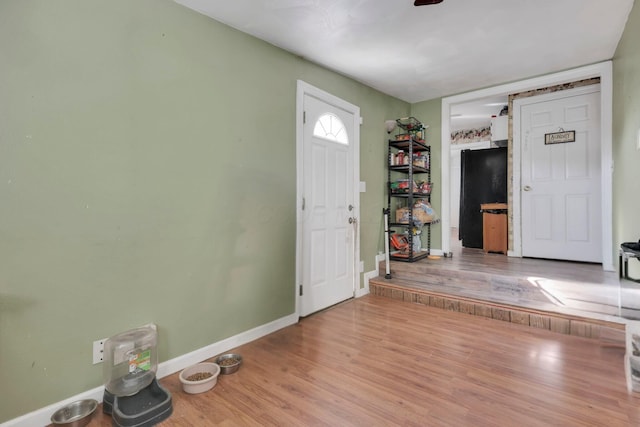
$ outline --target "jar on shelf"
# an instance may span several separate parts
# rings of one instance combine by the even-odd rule
[[[396,165],[402,165],[404,164],[405,154],[403,150],[399,150],[396,156]]]

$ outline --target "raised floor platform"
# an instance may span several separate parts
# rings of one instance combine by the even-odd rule
[[[560,333],[612,341],[623,345],[625,325],[629,319],[640,319],[640,288],[637,283],[620,281],[616,273],[603,271],[601,265],[522,258],[513,258],[498,254],[486,254],[481,250],[463,249],[458,256],[435,260],[427,259],[414,263],[391,262],[392,279],[385,279],[383,275],[370,280],[369,285],[372,294],[510,322],[554,331]],[[384,261],[379,267],[379,271],[385,272]]]

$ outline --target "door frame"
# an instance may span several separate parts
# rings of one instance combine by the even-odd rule
[[[613,183],[612,130],[613,76],[611,60],[600,63],[534,78],[492,87],[449,97],[443,98],[441,108],[441,183],[440,188],[448,188],[450,179],[450,172],[449,157],[451,128],[450,117],[452,105],[469,102],[488,97],[512,94],[595,77],[600,77],[601,143],[602,239],[603,264],[604,271],[615,271],[613,251],[613,207],[612,203]],[[442,250],[446,255],[451,252],[449,209],[450,195],[443,191],[441,201],[441,214]],[[509,256],[522,256],[514,251],[509,251]]]
[[[522,196],[521,191],[514,191],[522,188],[522,157],[521,124],[521,116],[519,112],[522,106],[561,99],[569,97],[589,94],[597,92],[602,96],[600,85],[590,85],[529,97],[514,100],[513,105],[513,118],[512,129],[513,149],[512,153],[513,165],[512,174],[513,180],[512,184],[513,192],[513,205],[512,209],[513,231],[513,250],[514,256],[522,257],[522,209],[521,200]],[[600,199],[602,204],[604,198],[604,192],[601,187]],[[603,151],[603,146],[601,144],[601,158],[604,154]],[[518,114],[514,114],[517,110]],[[600,237],[604,238],[604,234]],[[604,240],[602,244],[604,247]]]
[[[348,102],[323,90],[313,86],[301,80],[297,80],[296,105],[296,262],[296,267],[294,293],[295,297],[295,312],[298,318],[300,317],[300,295],[299,291],[303,277],[303,208],[303,198],[304,158],[303,154],[304,144],[304,95],[310,95],[322,101],[345,110],[353,115],[353,141],[349,141],[353,146],[353,192],[354,208],[353,215],[358,221],[357,230],[359,231],[360,209],[360,187],[359,183],[360,169],[360,128],[361,120],[359,107]],[[355,296],[359,281],[360,271],[359,267],[360,251],[360,233],[355,231],[354,235],[353,284],[353,291]]]

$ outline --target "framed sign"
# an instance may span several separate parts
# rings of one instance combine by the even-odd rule
[[[562,143],[575,142],[575,131],[565,131],[561,128],[560,131],[552,133],[545,134],[545,145],[556,144]]]

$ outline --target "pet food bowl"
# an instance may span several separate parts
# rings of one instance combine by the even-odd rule
[[[98,405],[98,401],[92,399],[75,401],[57,410],[51,417],[51,421],[54,426],[67,427],[83,427],[89,424]]]
[[[221,367],[221,373],[225,375],[233,373],[237,371],[242,363],[242,359],[241,355],[232,353],[228,353],[217,357],[215,362]]]
[[[195,394],[205,392],[213,388],[217,383],[217,378],[221,370],[220,366],[215,363],[204,362],[186,368],[180,373],[179,378],[185,392],[191,394]],[[211,375],[206,378],[198,379],[188,379],[193,376],[202,376],[209,374]]]

